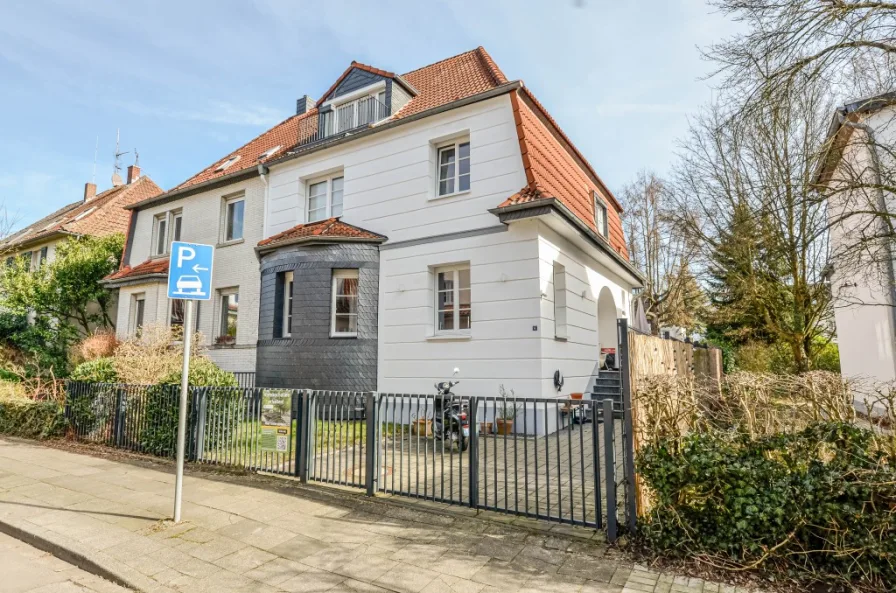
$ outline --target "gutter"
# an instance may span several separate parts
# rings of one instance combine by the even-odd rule
[[[258,256],[290,246],[308,243],[333,244],[346,243],[370,243],[383,244],[387,239],[386,237],[375,239],[361,237],[304,236],[287,240],[273,244],[259,245],[254,248]]]
[[[293,160],[300,157],[381,131],[390,129],[447,111],[493,98],[519,89],[523,86],[521,81],[513,81],[484,92],[420,112],[404,118],[388,120],[384,123],[329,141],[316,143],[303,148],[297,148],[283,156],[263,164],[269,167]],[[124,207],[128,210],[135,210],[168,202],[172,200],[236,181],[251,178],[259,175],[258,168],[254,166],[184,188],[172,190],[162,195]]]
[[[866,124],[850,121],[843,113],[839,114],[840,125],[863,131],[871,143],[870,147],[872,170],[875,177],[878,207],[885,216],[881,216],[879,222],[884,235],[894,236],[894,228],[889,218],[885,195],[882,184],[881,161],[876,142],[874,130]],[[887,270],[887,276],[889,287],[889,291],[891,322],[891,338],[896,352],[896,270],[894,270],[894,257],[893,248],[890,241],[885,241],[885,247],[888,261]]]
[[[502,214],[530,210],[537,210],[549,207],[558,213],[570,223],[592,243],[608,255],[626,271],[630,274],[635,281],[643,285],[645,278],[629,261],[624,258],[611,247],[605,238],[589,227],[573,213],[557,198],[550,197],[523,203],[491,209],[488,211],[498,216],[501,221],[506,223]],[[533,218],[541,215],[537,213],[533,213]]]
[[[119,288],[130,285],[137,284],[141,284],[151,280],[163,281],[167,279],[168,275],[161,273],[151,273],[134,276],[129,276],[122,278],[108,280],[104,279],[100,281],[101,284],[111,288]]]

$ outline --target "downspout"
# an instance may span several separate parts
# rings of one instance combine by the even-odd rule
[[[877,147],[874,130],[866,124],[851,121],[841,112],[839,118],[841,124],[864,132],[871,144],[870,148],[872,169],[875,178],[878,207],[881,214],[880,221],[881,230],[885,237],[894,237],[894,230],[892,225],[889,221],[889,213],[887,207],[885,193],[883,189],[881,170],[881,162]],[[887,240],[885,245],[888,262],[886,267],[889,289],[890,308],[892,329],[891,338],[893,342],[894,354],[896,354],[896,271],[894,271],[894,256],[891,241]]]
[[[269,168],[262,164],[258,164],[258,172],[261,180],[264,186],[263,199],[263,231],[262,238],[266,238],[268,229],[267,230],[269,201],[269,182],[268,180]]]

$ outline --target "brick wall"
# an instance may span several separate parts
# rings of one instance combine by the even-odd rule
[[[262,267],[256,366],[256,384],[261,386],[367,391],[376,389],[377,365],[379,266],[378,245],[348,243],[285,248],[262,257]],[[358,334],[356,338],[330,338],[332,274],[333,269],[359,269],[359,297]],[[293,319],[290,338],[280,338],[278,329],[282,321],[282,301],[278,294],[278,275],[288,271],[294,272],[293,295]]]

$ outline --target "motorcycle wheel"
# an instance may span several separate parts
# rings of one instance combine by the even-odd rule
[[[460,436],[459,443],[459,445],[461,452],[467,451],[467,450],[469,446],[469,438],[467,437]]]

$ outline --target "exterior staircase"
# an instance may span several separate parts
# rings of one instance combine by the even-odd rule
[[[621,374],[619,370],[600,370],[597,378],[592,389],[591,398],[594,401],[602,401],[606,399],[611,399],[613,403],[614,418],[622,418],[623,414],[623,404]]]

